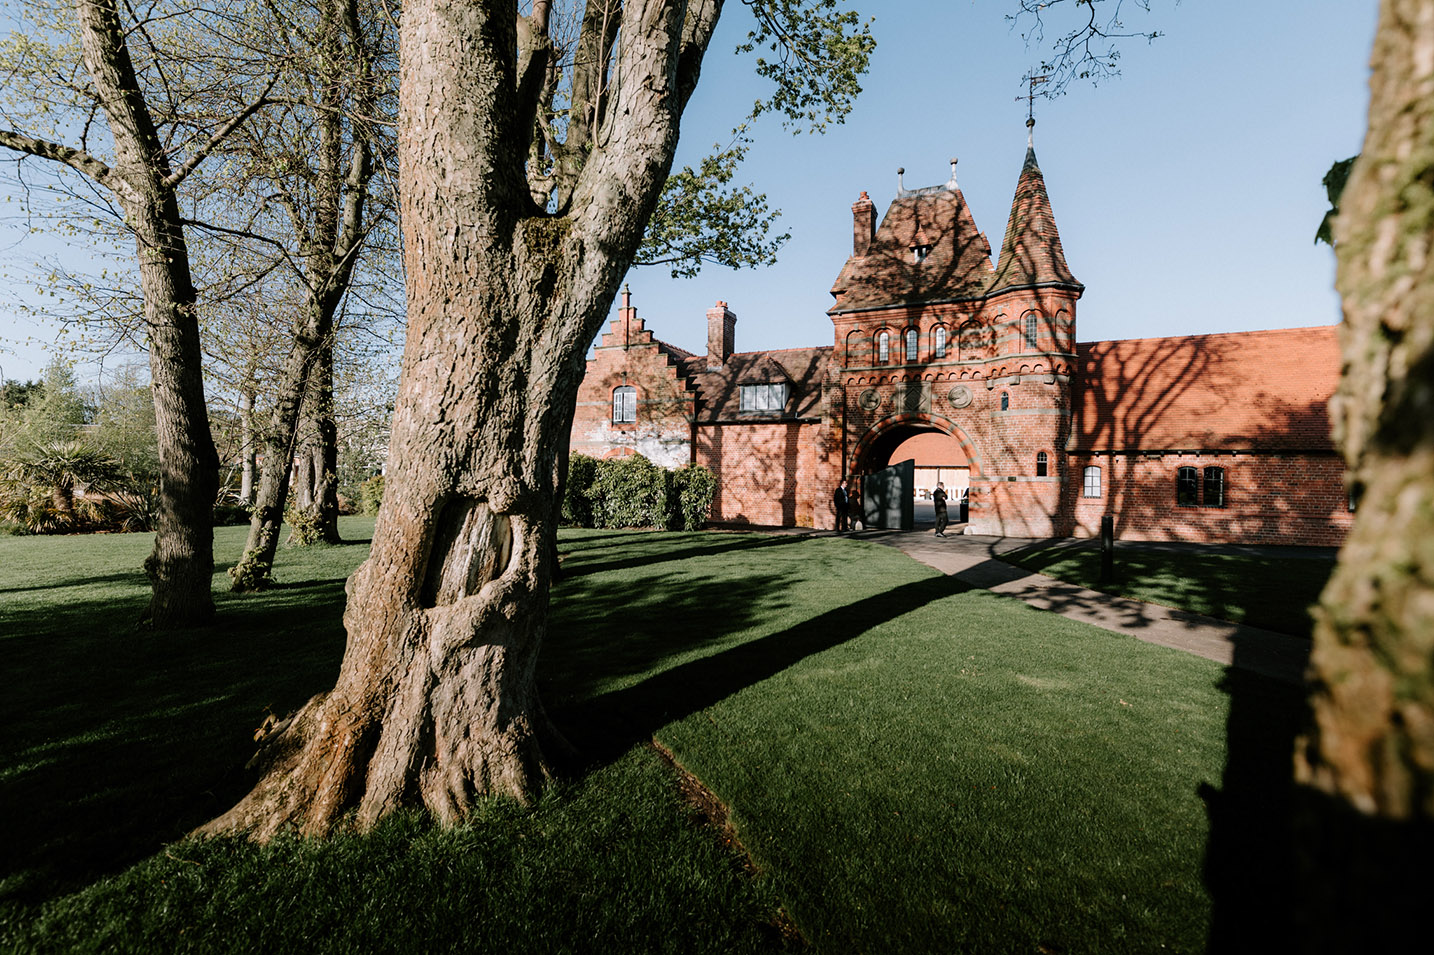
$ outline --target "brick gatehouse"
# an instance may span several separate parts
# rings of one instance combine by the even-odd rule
[[[832,287],[833,345],[746,353],[735,351],[736,315],[721,301],[709,310],[706,353],[694,354],[653,337],[624,289],[620,311],[589,360],[571,436],[571,451],[604,458],[638,452],[670,468],[700,462],[719,478],[713,521],[732,524],[834,527],[831,492],[843,475],[860,479],[900,461],[913,461],[917,496],[942,481],[954,500],[967,495],[970,533],[1025,537],[1094,535],[1107,514],[1123,539],[1330,545],[1342,542],[1352,517],[1326,409],[1338,379],[1340,359],[1334,326],[1085,343],[1076,340],[1076,306],[1084,288],[1067,266],[1041,170],[1028,147],[999,254],[978,229],[954,176],[944,185],[899,191],[878,224],[875,206],[864,191],[853,206],[853,250]]]

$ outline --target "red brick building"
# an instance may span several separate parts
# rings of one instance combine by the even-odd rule
[[[719,477],[713,520],[737,524],[833,527],[831,492],[843,474],[860,479],[901,461],[913,461],[917,496],[943,481],[954,502],[967,494],[971,533],[1029,537],[1094,535],[1108,514],[1121,538],[1336,545],[1350,524],[1341,460],[1333,448],[1325,406],[1337,382],[1340,359],[1333,327],[1089,343],[1076,340],[1076,310],[1083,288],[1067,266],[1041,170],[1028,148],[998,257],[976,224],[954,177],[940,186],[899,191],[878,224],[875,207],[864,191],[853,207],[853,251],[832,287],[833,346],[744,353],[734,351],[736,317],[722,301],[708,311],[707,353],[696,355],[653,338],[624,290],[619,316],[594,351],[580,394],[570,449],[600,458],[638,452],[668,467],[701,462]]]

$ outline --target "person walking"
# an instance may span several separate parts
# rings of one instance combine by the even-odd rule
[[[945,537],[945,529],[948,523],[947,496],[942,483],[938,482],[932,496],[935,513],[935,537]]]
[[[836,529],[838,533],[848,531],[850,526],[849,521],[849,510],[850,504],[846,478],[842,479],[833,494],[833,503],[836,519]]]

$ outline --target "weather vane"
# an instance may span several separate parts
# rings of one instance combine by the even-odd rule
[[[1026,124],[1028,128],[1034,126],[1033,105],[1036,95],[1035,90],[1038,85],[1046,83],[1051,78],[1051,74],[1041,75],[1028,75],[1024,78],[1028,81],[1028,95],[1015,97],[1017,102],[1023,99],[1028,101],[1028,119]]]

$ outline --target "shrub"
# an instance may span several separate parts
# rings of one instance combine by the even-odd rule
[[[360,483],[358,487],[359,509],[362,514],[368,516],[373,516],[377,514],[383,498],[385,480],[383,474],[375,475]]]
[[[716,487],[715,475],[702,465],[692,464],[670,473],[671,488],[668,496],[669,512],[667,526],[673,530],[700,530],[709,518]]]
[[[595,526],[607,528],[644,527],[666,527],[669,472],[640,455],[635,454],[622,458],[599,462],[590,493]]]
[[[103,527],[106,519],[103,499],[87,496],[85,492],[106,492],[120,485],[125,477],[118,463],[102,451],[81,441],[62,440],[34,444],[0,465],[0,520],[19,525],[29,533],[66,533]]]
[[[567,477],[564,485],[561,513],[561,522],[568,525],[590,528],[594,526],[593,504],[590,495],[600,461],[587,455],[575,454],[569,458]]]

